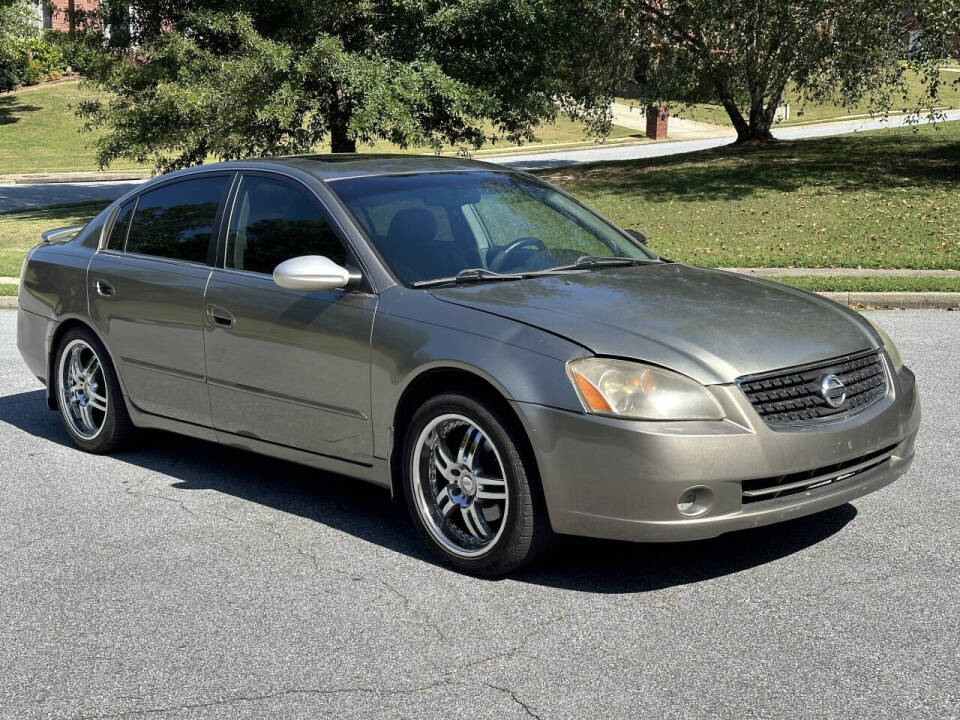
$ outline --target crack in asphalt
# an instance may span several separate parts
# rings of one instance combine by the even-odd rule
[[[135,484],[124,486],[123,494],[133,496],[141,496],[173,503],[177,505],[186,513],[195,517],[216,517],[227,521],[241,528],[256,526],[272,534],[280,545],[295,552],[310,561],[318,574],[331,573],[347,577],[356,582],[371,583],[378,585],[397,598],[408,611],[412,608],[412,601],[407,595],[383,578],[371,577],[333,567],[324,567],[318,556],[286,538],[274,524],[256,519],[239,520],[227,514],[214,510],[196,510],[187,506],[183,500],[159,493],[142,490],[148,480],[141,480]],[[432,624],[425,614],[417,612],[422,618],[421,625],[436,634],[438,640],[443,641],[448,639],[441,629]],[[162,472],[180,461],[176,460],[158,472]]]
[[[520,699],[512,689],[491,684],[492,683],[483,683],[491,688],[499,691],[509,696],[516,704],[520,705],[529,716],[537,719],[538,720],[542,720],[540,716],[531,709],[524,701]]]
[[[561,614],[541,623],[534,629],[522,636],[516,644],[508,650],[495,653],[459,666],[447,671],[432,681],[425,684],[409,688],[398,687],[392,688],[379,687],[375,688],[361,686],[344,688],[293,688],[256,695],[245,695],[198,703],[190,703],[153,708],[135,709],[106,714],[74,716],[71,720],[105,720],[143,715],[153,715],[186,710],[192,710],[229,705],[246,702],[261,702],[266,700],[300,694],[323,696],[341,694],[368,694],[380,696],[392,696],[407,695],[425,692],[450,683],[450,677],[458,674],[465,670],[505,657],[511,657],[519,653],[527,641],[551,625],[566,619],[566,614]],[[491,688],[506,693],[532,717],[540,720],[540,716],[533,712],[528,705],[518,698],[512,690],[484,682]]]

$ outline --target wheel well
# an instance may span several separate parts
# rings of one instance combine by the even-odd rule
[[[393,427],[393,444],[390,462],[392,495],[396,498],[402,497],[402,459],[405,440],[410,421],[419,408],[430,398],[445,392],[466,393],[493,406],[510,426],[511,436],[516,438],[519,450],[531,475],[535,485],[539,485],[539,474],[533,449],[523,425],[512,406],[503,395],[492,383],[469,371],[452,368],[442,368],[428,371],[419,376],[404,390],[395,412]]]
[[[49,409],[53,410],[57,410],[56,393],[54,387],[54,371],[56,351],[61,339],[65,333],[74,328],[78,327],[86,329],[96,335],[92,328],[86,323],[78,319],[72,318],[59,324],[54,333],[51,342],[47,360],[47,404]]]

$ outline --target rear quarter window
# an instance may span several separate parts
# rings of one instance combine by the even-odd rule
[[[131,218],[135,205],[135,197],[125,203],[118,212],[109,236],[106,247],[112,250],[123,251]]]
[[[204,177],[176,182],[141,194],[132,218],[126,243],[126,252],[200,263],[206,263],[215,237],[218,214],[229,186],[230,175]]]

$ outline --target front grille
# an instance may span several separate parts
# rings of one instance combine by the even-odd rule
[[[737,383],[760,416],[772,427],[815,422],[839,418],[861,410],[884,397],[887,392],[887,373],[880,352],[872,351],[866,354],[829,361],[816,365],[789,369],[742,378]],[[820,390],[827,375],[836,375],[843,384],[847,395],[844,402],[836,408],[830,406]]]
[[[742,504],[748,504],[804,492],[844,481],[877,467],[888,461],[897,447],[894,445],[857,458],[832,465],[801,472],[783,475],[778,477],[750,480],[742,482]]]

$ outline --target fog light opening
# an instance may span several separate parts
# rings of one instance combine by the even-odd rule
[[[704,486],[690,487],[680,495],[677,502],[677,510],[679,514],[685,517],[696,517],[705,514],[713,507],[715,499],[715,495],[712,489]]]

